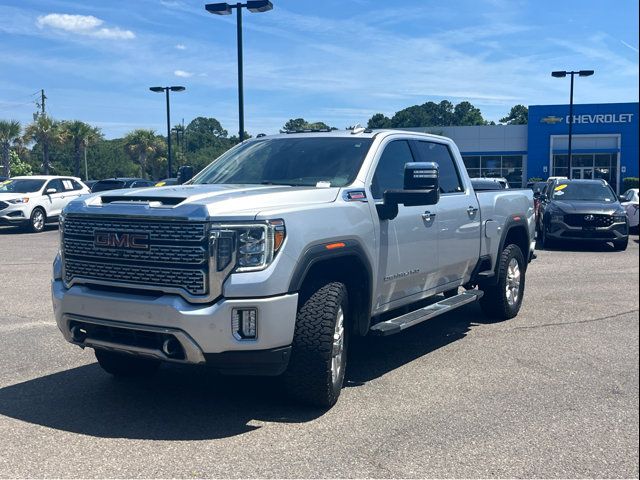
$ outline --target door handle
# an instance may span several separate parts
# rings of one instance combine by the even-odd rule
[[[475,216],[475,215],[478,211],[478,208],[473,206],[469,206],[467,210],[467,212],[470,217]]]
[[[436,217],[436,213],[432,213],[429,211],[425,211],[421,216],[424,222],[429,222],[432,220]]]

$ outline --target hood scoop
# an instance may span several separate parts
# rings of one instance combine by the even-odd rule
[[[178,205],[186,200],[186,197],[174,197],[152,196],[134,196],[112,195],[104,195],[100,197],[102,204],[127,204],[132,205],[147,204],[154,207],[169,206],[174,206]]]

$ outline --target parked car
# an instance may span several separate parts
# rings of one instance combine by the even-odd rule
[[[153,185],[157,187],[178,185],[180,183],[179,182],[178,178],[173,177],[175,178],[167,178],[159,181]]]
[[[616,250],[625,250],[628,244],[629,224],[626,211],[607,182],[603,180],[555,180],[546,187],[545,194],[541,196],[540,213],[540,231],[543,247],[548,248],[555,241],[561,240],[582,241],[586,240],[593,241],[611,242]]]
[[[33,232],[39,232],[43,230],[46,223],[57,221],[62,210],[69,202],[83,195],[90,193],[89,189],[79,178],[60,176],[27,176],[23,177],[13,177],[0,183],[0,224],[9,225],[26,226]]]
[[[94,185],[99,181],[97,180],[86,180],[82,182],[90,189],[92,189],[93,185]]]
[[[92,193],[111,190],[121,189],[136,188],[153,187],[156,183],[150,180],[139,178],[114,178],[110,179],[105,179],[96,182],[91,189]]]
[[[471,183],[475,191],[500,190],[506,189],[505,184],[501,182],[499,178],[480,178],[471,178]]]
[[[629,221],[629,227],[631,228],[638,229],[639,223],[639,189],[636,188],[627,190],[624,194],[620,196],[620,200],[621,204],[626,210]]]
[[[358,128],[345,131],[285,134],[247,140],[220,156],[186,185],[119,192],[114,203],[106,193],[100,202],[80,199],[67,207],[61,237],[61,253],[54,261],[52,291],[55,316],[64,338],[75,345],[93,348],[101,368],[116,376],[150,376],[161,362],[208,365],[226,374],[283,375],[284,387],[294,399],[328,408],[336,402],[343,384],[350,336],[390,335],[476,300],[487,315],[502,320],[516,317],[522,304],[528,263],[534,256],[533,194],[529,189],[475,192],[457,147],[449,138],[410,132]],[[155,208],[143,200],[153,198]]]

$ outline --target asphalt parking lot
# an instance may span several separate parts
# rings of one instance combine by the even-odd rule
[[[346,387],[338,404],[328,412],[305,409],[286,401],[274,379],[217,377],[200,368],[164,367],[154,379],[141,382],[116,381],[100,370],[92,353],[66,343],[53,322],[49,290],[50,265],[57,248],[58,234],[54,227],[37,236],[0,227],[0,477],[610,477],[638,478],[638,362],[639,326],[638,322],[639,254],[638,235],[632,237],[627,252],[615,252],[609,247],[589,246],[567,250],[538,251],[538,258],[529,268],[523,309],[516,319],[501,323],[488,323],[474,304],[392,337],[359,341],[350,352]]]

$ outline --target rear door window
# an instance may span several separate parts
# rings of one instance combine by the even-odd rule
[[[439,178],[440,192],[444,194],[451,193],[458,193],[464,191],[460,175],[453,157],[447,145],[434,142],[420,141],[415,142],[421,157],[421,161],[426,162],[434,162],[438,164],[439,168]]]

